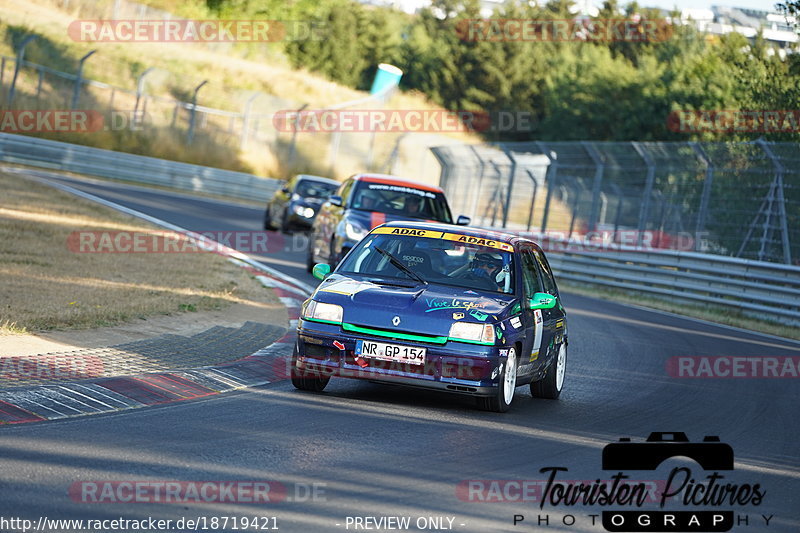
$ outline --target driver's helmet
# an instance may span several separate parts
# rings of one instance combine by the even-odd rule
[[[471,264],[471,272],[477,276],[495,281],[495,276],[503,267],[502,257],[498,254],[479,252],[474,255]]]

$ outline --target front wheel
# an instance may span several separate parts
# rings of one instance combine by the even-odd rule
[[[280,231],[285,234],[290,234],[292,229],[288,220],[288,212],[285,212],[282,218],[280,225]]]
[[[517,366],[517,360],[516,349],[513,347],[509,349],[507,358],[502,371],[496,393],[492,396],[478,398],[478,404],[480,408],[487,411],[500,412],[504,412],[508,411],[513,400],[516,388]]]
[[[291,361],[291,380],[294,387],[300,390],[315,392],[322,392],[330,380],[330,376],[320,376],[318,373],[298,368],[297,366],[298,352],[296,344],[295,346]]]
[[[276,229],[272,221],[272,217],[271,216],[269,207],[267,207],[265,211],[264,219],[264,223],[263,224],[265,230],[274,230]]]
[[[531,393],[533,397],[548,399],[557,399],[562,391],[565,374],[567,355],[567,347],[566,342],[562,342],[559,346],[555,361],[550,366],[543,379],[530,383]]]
[[[309,238],[307,251],[306,262],[306,269],[308,273],[312,273],[315,265],[314,255],[313,248],[315,240],[314,235],[312,231]]]

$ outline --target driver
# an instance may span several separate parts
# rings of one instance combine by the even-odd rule
[[[490,281],[493,287],[500,288],[495,279],[503,267],[503,263],[502,258],[493,254],[480,252],[475,254],[471,262],[470,273],[479,279]]]
[[[421,213],[423,200],[420,196],[408,196],[405,201],[405,209],[407,214],[411,216],[416,216]]]
[[[375,197],[367,191],[360,194],[358,208],[365,210],[372,210],[376,208],[377,202]]]

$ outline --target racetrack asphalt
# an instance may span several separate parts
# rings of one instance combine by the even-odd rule
[[[452,395],[338,379],[319,395],[297,391],[286,380],[213,398],[113,414],[0,428],[0,477],[3,489],[0,517],[81,519],[110,518],[275,517],[282,532],[353,531],[356,518],[408,516],[413,524],[426,517],[452,518],[452,531],[605,531],[591,516],[618,507],[540,504],[536,490],[521,494],[519,480],[528,480],[533,487],[547,477],[540,469],[555,466],[568,469],[558,479],[593,481],[611,476],[600,467],[603,446],[624,436],[640,441],[652,432],[685,432],[693,442],[714,434],[734,448],[735,468],[722,481],[742,487],[757,484],[767,492],[760,503],[688,506],[668,501],[665,510],[732,510],[737,521],[732,532],[800,532],[800,426],[797,422],[798,378],[675,378],[668,373],[668,361],[678,356],[800,357],[800,343],[568,293],[563,295],[569,318],[570,344],[565,389],[559,401],[534,400],[522,386],[509,413],[501,415],[477,411],[470,399]],[[64,183],[193,230],[260,230],[262,208],[119,184],[61,179]],[[106,481],[145,481],[153,483],[173,481],[275,481],[288,492],[285,500],[258,504],[222,502],[213,503],[113,502],[92,503],[92,491],[80,491]],[[256,258],[309,284],[315,281],[304,270],[304,250],[290,246]],[[650,482],[665,479],[673,467],[689,464],[673,458],[655,471],[628,471],[632,479]],[[693,478],[700,483],[708,473],[691,463]],[[500,493],[479,488],[500,487]]]

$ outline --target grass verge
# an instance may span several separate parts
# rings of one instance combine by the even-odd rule
[[[156,315],[223,309],[234,303],[249,303],[265,309],[280,305],[276,297],[249,274],[218,255],[210,253],[76,253],[68,247],[68,237],[75,231],[126,231],[148,233],[164,231],[132,217],[23,178],[0,173],[0,186],[5,194],[0,210],[0,335],[16,334],[55,329],[78,329],[108,326]]]
[[[558,286],[565,291],[596,298],[603,298],[613,301],[637,305],[721,324],[792,339],[800,340],[800,330],[795,327],[771,321],[750,317],[738,311],[719,306],[703,306],[687,304],[676,304],[637,292],[618,289],[612,289],[573,282],[561,282]]]

